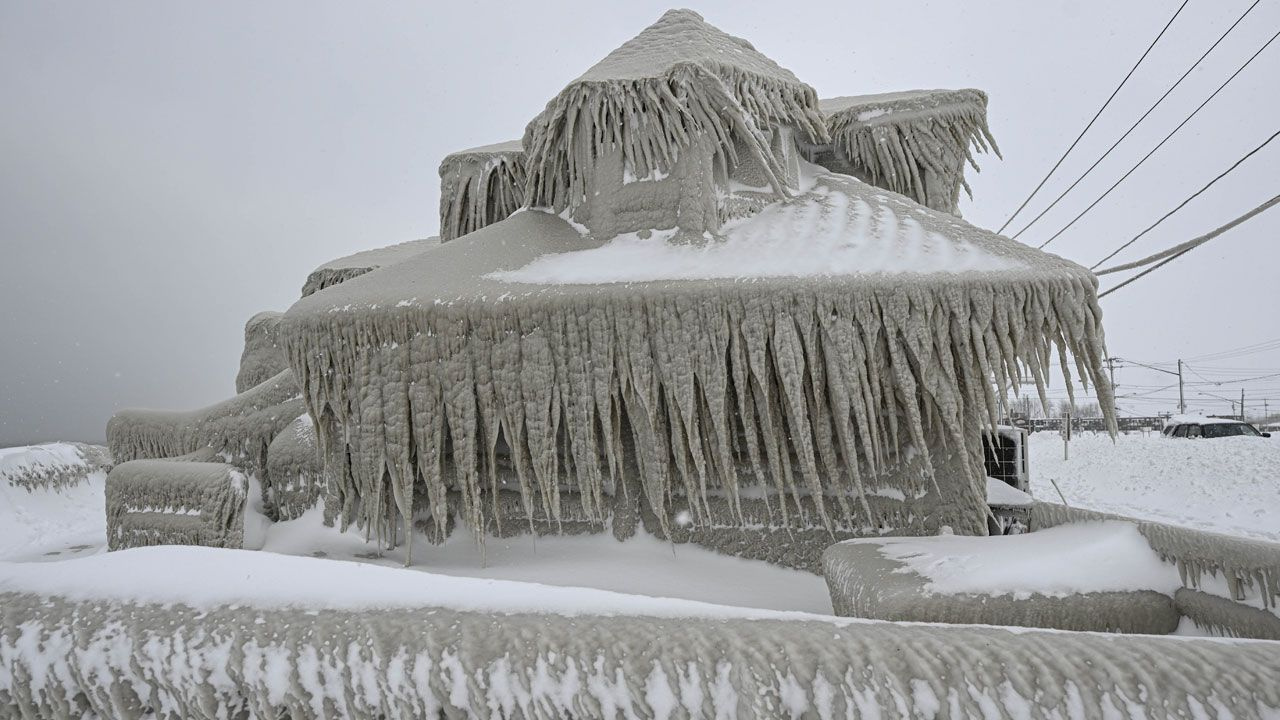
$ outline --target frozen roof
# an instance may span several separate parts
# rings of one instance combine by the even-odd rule
[[[440,238],[432,237],[427,239],[413,240],[398,244],[362,251],[324,263],[309,274],[302,291],[303,298],[325,288],[340,283],[380,267],[398,262],[418,253],[438,246]]]
[[[577,203],[585,194],[586,170],[608,150],[619,147],[629,165],[648,170],[669,168],[677,148],[687,144],[692,136],[707,134],[720,151],[733,158],[737,141],[766,168],[771,187],[785,196],[778,162],[768,147],[771,125],[782,124],[792,127],[811,142],[826,142],[827,133],[814,90],[742,40],[720,31],[691,10],[672,10],[570,83],[525,130],[524,146],[528,154],[530,205],[562,209]]]
[[[977,89],[956,90],[919,90],[827,99],[820,104],[835,151],[876,183],[937,209],[955,213],[960,189],[970,191],[963,174],[965,161],[977,170],[972,149],[999,151],[986,120],[987,96]],[[926,181],[927,174],[937,179],[932,189]]]
[[[444,158],[439,169],[441,181],[440,206],[440,238],[443,243],[506,218],[524,204],[526,184],[526,157],[520,140],[483,146],[451,153]]]
[[[820,100],[820,109],[827,118],[840,115],[848,115],[852,123],[871,126],[897,123],[907,119],[944,117],[948,114],[978,112],[986,115],[987,95],[978,89],[933,89],[903,91],[831,98]]]
[[[688,9],[674,9],[666,12],[659,20],[613,51],[585,72],[571,84],[599,81],[610,82],[625,80],[666,78],[678,66],[688,64],[733,67],[735,71],[774,81],[802,85],[795,75],[755,49],[752,44],[744,39],[732,36],[707,23],[699,13]]]

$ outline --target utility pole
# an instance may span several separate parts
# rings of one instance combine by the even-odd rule
[[[1245,391],[1243,387],[1241,389],[1240,412],[1240,418],[1241,422],[1246,422],[1245,405]]]
[[[1114,377],[1114,357],[1108,357],[1106,360],[1108,367],[1112,392],[1114,397],[1116,387]]]
[[[1183,369],[1183,361],[1179,358],[1177,362],[1178,370],[1177,374],[1179,379],[1179,402],[1180,414],[1185,414],[1186,412],[1184,394],[1184,385],[1182,367]]]

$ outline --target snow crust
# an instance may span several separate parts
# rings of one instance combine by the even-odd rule
[[[532,284],[587,284],[689,279],[732,279],[921,273],[955,274],[1023,269],[1021,261],[983,248],[960,235],[948,234],[923,208],[885,192],[875,190],[852,178],[822,175],[811,190],[794,201],[774,203],[749,218],[725,223],[724,236],[698,245],[670,243],[675,230],[623,234],[596,248],[541,256],[519,269],[492,273],[493,279]]]
[[[1062,438],[1055,433],[1036,432],[1029,436],[1031,487],[1040,498],[1057,498],[1052,484],[1055,480],[1070,505],[1216,532],[1280,542],[1280,438],[1233,437],[1197,440],[1164,438],[1159,433],[1119,435],[1114,442],[1104,434],[1077,433],[1071,441],[1067,461],[1063,460]]]
[[[1036,594],[1057,597],[1092,592],[1153,590],[1171,596],[1182,583],[1174,566],[1161,560],[1131,522],[1111,521],[1071,524],[1020,535],[980,537],[945,535],[931,537],[849,540],[848,544],[876,544],[884,557],[904,562],[903,570],[916,573],[927,579],[926,591],[938,594],[965,594],[1010,595],[1021,599]]]

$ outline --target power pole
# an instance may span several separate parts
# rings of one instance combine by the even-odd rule
[[[1114,397],[1116,387],[1114,377],[1114,357],[1108,357],[1106,360],[1108,367],[1112,392]]]
[[[1241,389],[1240,412],[1240,418],[1241,422],[1246,422],[1245,405],[1245,391],[1243,387]]]
[[[1186,412],[1185,406],[1183,374],[1182,370],[1183,366],[1183,361],[1179,358],[1177,362],[1178,370],[1177,374],[1179,379],[1179,402],[1180,414],[1185,414]]]

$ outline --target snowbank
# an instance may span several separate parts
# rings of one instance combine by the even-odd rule
[[[1068,460],[1064,461],[1061,437],[1055,433],[1031,433],[1029,442],[1032,492],[1038,499],[1059,501],[1051,481],[1055,481],[1070,505],[1212,531],[1280,542],[1280,438],[1233,437],[1208,439],[1171,439],[1154,434],[1119,435],[1114,442],[1104,434],[1078,434],[1072,438]]]
[[[725,618],[835,619],[816,614],[739,608],[680,599],[647,597],[579,587],[560,587],[531,583],[442,575],[335,560],[281,555],[277,553],[188,546],[153,546],[102,554],[55,563],[0,563],[0,591],[55,596],[74,601],[109,601],[121,603],[180,604],[199,609],[244,605],[261,608],[303,607],[313,610],[432,607],[491,613],[549,613],[567,616],[579,615]]]

